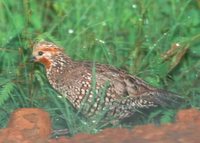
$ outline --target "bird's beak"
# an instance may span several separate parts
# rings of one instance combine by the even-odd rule
[[[33,56],[30,58],[30,62],[35,62],[36,61],[36,57],[34,56]]]

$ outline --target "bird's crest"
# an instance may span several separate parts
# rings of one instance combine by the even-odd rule
[[[33,50],[42,49],[42,51],[46,51],[57,52],[63,52],[64,51],[63,48],[60,47],[51,42],[43,41],[39,42],[38,42],[33,46]]]

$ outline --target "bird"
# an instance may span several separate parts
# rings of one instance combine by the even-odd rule
[[[156,88],[145,82],[145,81],[134,75],[130,74],[124,70],[116,68],[110,65],[96,63],[92,62],[84,61],[80,61],[74,60],[64,52],[64,48],[57,45],[52,42],[45,41],[41,41],[34,44],[33,48],[32,57],[32,61],[39,63],[44,65],[46,73],[47,78],[51,86],[61,95],[69,101],[76,110],[81,112],[86,118],[91,118],[96,116],[102,113],[104,119],[115,119],[120,121],[129,117],[133,115],[141,109],[150,109],[161,106],[164,107],[170,107],[175,104],[178,104],[177,100],[181,97],[175,93],[162,89]]]

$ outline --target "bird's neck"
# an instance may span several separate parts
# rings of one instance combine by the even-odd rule
[[[60,55],[56,55],[51,62],[51,64],[49,68],[46,68],[47,75],[50,74],[55,73],[62,74],[63,72],[67,72],[67,70],[71,69],[73,66],[73,62],[70,57],[67,56],[63,54],[58,54]]]

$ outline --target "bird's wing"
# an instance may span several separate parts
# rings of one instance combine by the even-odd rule
[[[97,74],[99,74],[101,79],[98,80],[104,80],[104,82],[108,79],[113,89],[113,91],[115,91],[118,96],[118,98],[124,97],[125,98],[129,98],[133,100],[140,100],[144,104],[151,104],[158,105],[166,107],[176,107],[183,101],[182,97],[174,93],[164,90],[155,88],[151,86],[141,79],[135,76],[126,73],[125,71],[116,69],[117,68],[110,67],[103,65],[97,65]]]
[[[95,64],[95,65],[90,62],[84,62],[82,65],[84,68],[91,72],[93,68],[94,68],[96,79],[97,84],[102,85],[106,83],[108,81],[111,87],[111,94],[115,94],[116,96],[115,98],[119,100],[126,100],[126,98],[130,98],[132,100],[144,100],[143,104],[151,104],[165,106],[175,106],[181,102],[179,101],[183,101],[181,96],[178,95],[174,93],[160,89],[155,88],[151,86],[147,83],[141,79],[135,76],[131,75],[124,71],[113,67],[108,65],[99,64]]]

